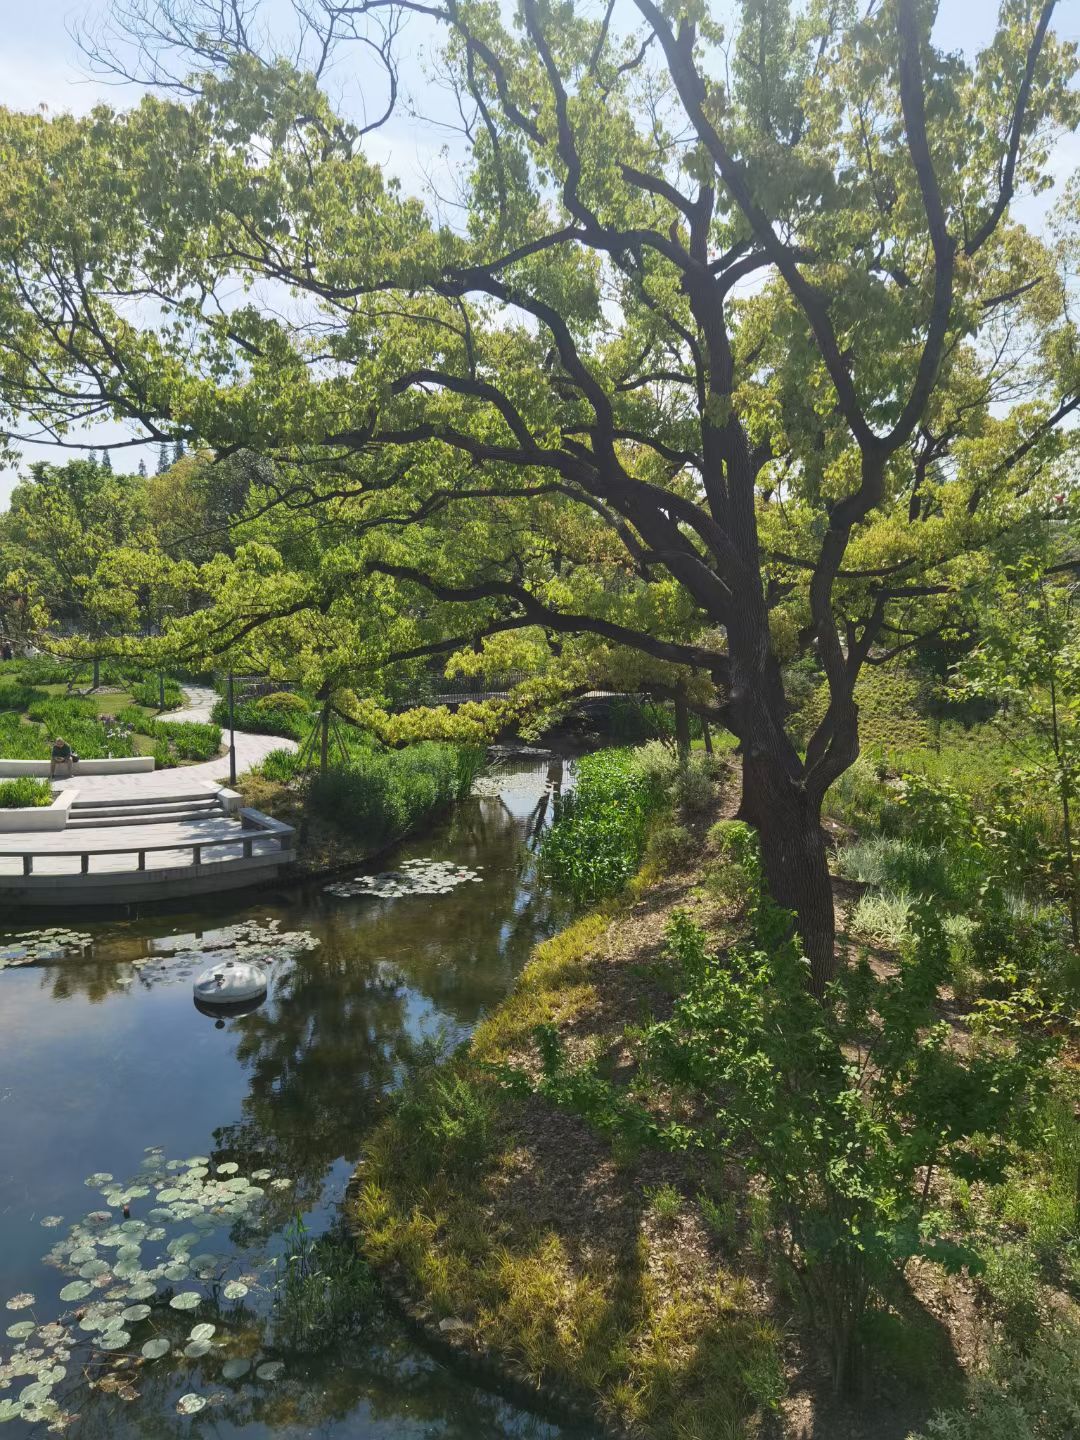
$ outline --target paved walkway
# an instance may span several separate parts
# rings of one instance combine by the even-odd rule
[[[89,775],[54,782],[54,789],[59,790],[73,785],[79,790],[79,800],[106,800],[120,802],[124,800],[160,796],[190,797],[201,794],[205,797],[207,784],[216,789],[228,786],[229,760],[227,751],[228,731],[223,736],[226,746],[224,754],[210,761],[142,774]],[[257,765],[272,751],[278,749],[296,750],[296,742],[280,737],[235,731],[237,776]],[[209,722],[211,708],[218,698],[214,691],[202,687],[184,686],[186,704],[182,709],[161,716],[170,720],[198,722]]]

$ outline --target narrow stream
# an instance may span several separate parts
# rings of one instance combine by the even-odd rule
[[[478,876],[443,892],[384,899],[329,894],[321,884],[180,913],[116,921],[47,916],[35,926],[64,925],[80,933],[63,959],[0,971],[0,1321],[0,1437],[40,1434],[68,1414],[75,1436],[349,1437],[353,1440],[484,1440],[507,1436],[552,1440],[569,1433],[457,1378],[387,1316],[300,1333],[283,1297],[300,1216],[310,1238],[336,1232],[347,1182],[387,1096],[432,1045],[459,1043],[507,992],[535,942],[559,927],[566,915],[537,875],[534,841],[561,766],[505,767],[431,834],[399,847],[384,869],[422,860],[447,861]],[[260,1010],[219,1023],[194,1009],[191,978],[230,944],[248,956],[274,955],[270,995]],[[0,930],[22,929],[17,917],[0,917]]]

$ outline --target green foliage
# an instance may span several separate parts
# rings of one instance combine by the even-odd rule
[[[285,1273],[275,1294],[272,1321],[275,1344],[293,1353],[324,1352],[332,1345],[356,1335],[359,1328],[370,1320],[378,1305],[378,1291],[374,1276],[358,1250],[354,1237],[343,1229],[334,1229],[314,1237],[309,1233],[299,1213],[286,1232]]]
[[[41,807],[51,805],[53,798],[52,790],[48,781],[27,776],[12,779],[0,780],[0,808],[18,808]]]
[[[351,756],[348,767],[335,767],[312,778],[309,794],[312,810],[376,848],[402,836],[428,816],[467,794],[484,763],[484,752],[471,747],[424,742],[398,751],[358,751]]]
[[[644,855],[651,821],[666,804],[666,795],[654,754],[625,749],[610,749],[583,758],[577,763],[575,789],[557,800],[554,821],[542,840],[542,860],[557,887],[583,906],[620,892],[640,865]]]
[[[914,915],[913,934],[897,974],[879,979],[864,960],[840,975],[823,1007],[808,992],[805,961],[787,935],[788,918],[762,899],[755,913],[757,941],[715,956],[702,929],[681,913],[669,924],[668,949],[679,983],[672,1016],[647,1028],[642,1045],[643,1075],[686,1094],[694,1121],[662,1124],[650,1119],[588,1066],[568,1069],[551,1034],[539,1036],[545,1071],[543,1092],[608,1129],[671,1146],[736,1152],[764,1187],[782,1253],[811,1311],[826,1327],[836,1383],[850,1382],[859,1357],[861,1324],[870,1296],[884,1292],[899,1269],[915,1254],[951,1269],[980,1267],[978,1254],[949,1235],[946,1216],[929,1204],[928,1176],[936,1169],[986,1181],[1001,1180],[1016,1140],[1030,1133],[1033,1099],[1044,1090],[1048,1044],[1003,1017],[991,1036],[961,1050],[949,1043],[949,1027],[939,1019],[940,991],[948,976],[948,945],[936,913],[925,905]]]
[[[1000,1344],[993,1349],[988,1365],[973,1378],[966,1406],[936,1413],[912,1440],[1064,1440],[1080,1433],[1080,1328],[1073,1319],[1060,1317],[1053,1328],[1040,1327],[1028,1345]]]
[[[264,697],[235,703],[233,709],[235,729],[249,733],[275,735],[301,741],[310,733],[312,722],[312,708],[309,701],[290,693],[279,692]],[[212,721],[224,729],[229,724],[229,707],[226,699],[222,698],[216,702],[211,712]]]
[[[31,705],[49,699],[47,692],[24,683],[4,678],[0,680],[0,712],[8,711],[25,712]]]
[[[279,749],[270,752],[263,760],[258,767],[262,774],[269,780],[281,783],[288,783],[294,778],[297,768],[297,757],[295,752],[283,749]]]
[[[135,704],[152,709],[174,710],[180,708],[183,703],[183,692],[179,683],[172,679],[166,679],[164,687],[164,704],[161,700],[162,691],[159,679],[147,678],[131,686],[131,695]]]
[[[69,698],[51,698],[33,702],[28,708],[28,717],[42,727],[37,733],[34,758],[48,758],[52,740],[56,737],[62,737],[81,758],[129,757],[137,753],[130,734],[122,727],[107,727],[100,719],[97,707],[93,702]]]
[[[467,1172],[475,1169],[490,1154],[493,1101],[490,1088],[476,1083],[475,1079],[455,1068],[421,1067],[405,1086],[397,1104],[398,1129],[407,1147],[399,1162],[419,1175],[431,1175],[442,1168]]]

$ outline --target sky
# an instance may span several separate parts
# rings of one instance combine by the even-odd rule
[[[119,88],[91,72],[72,35],[72,28],[102,18],[109,0],[0,0],[0,104],[27,111],[46,105],[50,114],[67,110],[81,114],[103,99],[119,107],[139,93],[136,87]],[[403,116],[369,138],[368,154],[397,175],[408,190],[419,190],[438,159],[440,142],[426,125],[422,133]],[[974,52],[992,36],[997,5],[991,0],[942,0],[934,39],[946,48]],[[1056,187],[1041,198],[1021,200],[1012,213],[1037,230],[1062,184],[1080,165],[1080,136],[1074,134],[1062,140],[1052,158]],[[1080,0],[1063,0],[1056,18],[1056,29],[1065,39],[1080,40]],[[424,84],[426,35],[415,29],[405,37],[414,84]],[[119,425],[102,425],[86,436],[87,443],[102,447],[130,434]],[[23,468],[33,459],[61,459],[76,452],[26,444],[23,448]],[[16,470],[0,470],[0,509],[5,507],[17,477]],[[331,93],[338,87],[350,110],[347,76],[330,77]],[[156,466],[157,446],[147,445],[144,456],[148,469]],[[261,0],[270,18],[284,0]],[[139,451],[125,451],[125,468],[135,468]],[[430,85],[424,99],[430,101]]]

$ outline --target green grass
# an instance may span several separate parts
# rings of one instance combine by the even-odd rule
[[[25,776],[0,781],[0,808],[23,808],[44,807],[50,805],[53,799],[51,787],[47,780]]]

